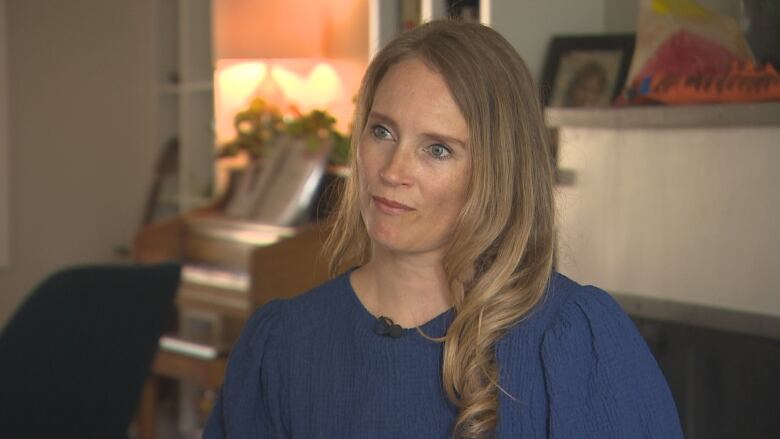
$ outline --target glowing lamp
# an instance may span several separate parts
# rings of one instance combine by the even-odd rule
[[[303,113],[316,109],[328,111],[336,117],[338,128],[346,133],[353,110],[352,97],[356,94],[362,69],[356,62],[308,58],[300,59],[218,60],[215,76],[215,113],[217,142],[222,143],[233,138],[236,134],[233,122],[235,114],[246,109],[253,98],[260,97],[284,111],[294,107]]]

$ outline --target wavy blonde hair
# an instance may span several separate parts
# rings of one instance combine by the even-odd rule
[[[469,127],[469,141],[472,166],[466,204],[458,219],[450,246],[443,262],[454,306],[454,318],[444,337],[443,386],[449,398],[460,410],[452,434],[465,438],[482,438],[494,432],[498,420],[499,380],[494,346],[510,327],[522,319],[543,296],[552,268],[554,232],[553,170],[547,136],[536,88],[524,63],[508,42],[495,31],[485,26],[451,21],[433,21],[400,35],[377,54],[366,71],[357,100],[351,149],[355,152],[379,83],[390,67],[405,59],[415,57],[443,76]],[[326,244],[334,274],[346,267],[364,264],[370,259],[371,243],[360,215],[359,188],[356,154],[351,154],[352,175],[345,184]]]

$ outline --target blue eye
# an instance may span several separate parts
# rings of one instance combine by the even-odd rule
[[[437,159],[446,159],[451,157],[452,151],[446,146],[442,144],[433,144],[425,148],[432,156]]]
[[[375,138],[380,139],[391,139],[392,137],[390,131],[383,126],[381,125],[376,125],[372,127],[372,134]]]

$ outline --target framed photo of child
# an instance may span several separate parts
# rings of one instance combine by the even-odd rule
[[[616,34],[614,35],[557,36],[552,39],[547,56],[541,82],[543,100],[546,106],[557,107],[607,107],[619,94],[624,84],[633,52],[635,38],[633,34]]]

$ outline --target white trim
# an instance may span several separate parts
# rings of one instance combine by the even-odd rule
[[[480,18],[480,22],[485,25],[490,26],[492,21],[492,9],[491,0],[480,0],[480,12],[479,10]]]
[[[397,1],[377,0],[370,0],[369,5],[369,60],[387,43],[400,31],[399,22],[399,4]]]
[[[436,19],[445,18],[447,15],[447,5],[445,0],[421,0],[421,22],[427,22]]]
[[[10,262],[9,207],[10,186],[9,143],[8,104],[7,69],[7,51],[6,42],[8,41],[6,23],[6,0],[0,0],[0,268],[8,266]]]

